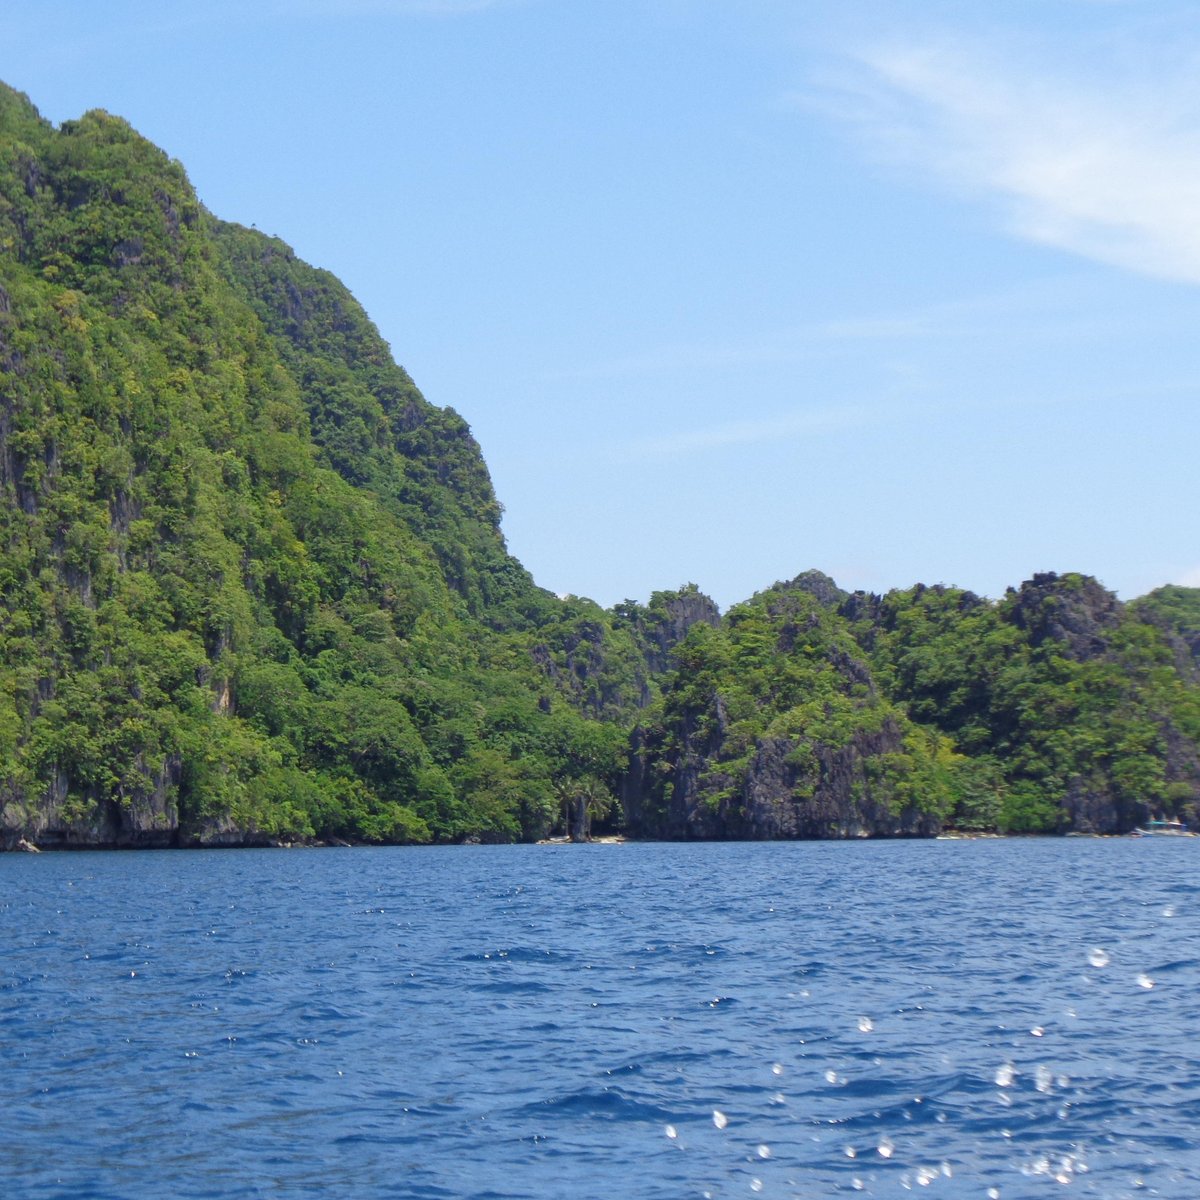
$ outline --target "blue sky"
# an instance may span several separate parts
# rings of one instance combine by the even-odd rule
[[[12,0],[0,14],[0,74],[57,123],[96,106],[118,113],[184,163],[203,202],[218,215],[276,234],[350,285],[430,401],[460,410],[480,440],[503,505],[509,546],[544,586],[610,603],[693,580],[725,606],[812,566],[870,591],[943,581],[995,596],[1039,570],[1088,571],[1128,599],[1167,581],[1200,585],[1195,456],[1200,428],[1200,30],[1194,4],[1154,0],[309,0],[106,1]]]

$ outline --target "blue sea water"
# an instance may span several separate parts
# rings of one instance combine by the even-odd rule
[[[415,848],[10,855],[0,857],[0,1192],[8,1197],[309,1197],[604,1198],[899,1196],[1200,1198],[1200,840],[1074,840]]]

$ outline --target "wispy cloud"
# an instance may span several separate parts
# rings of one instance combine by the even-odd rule
[[[685,430],[659,437],[640,439],[628,445],[626,452],[630,458],[663,458],[732,447],[832,434],[863,426],[881,419],[894,419],[897,413],[889,407],[841,405],[811,408],[777,417],[758,420],[725,423],[697,429]]]
[[[866,342],[879,343],[898,342],[931,336],[937,331],[924,314],[914,316],[872,315],[810,323],[739,341],[669,344],[604,361],[544,372],[542,379],[555,382],[639,376],[674,375],[691,371],[774,365],[805,361],[831,348]]]
[[[1178,574],[1174,581],[1178,584],[1183,586],[1200,588],[1200,566],[1197,566]]]
[[[771,329],[755,336],[662,344],[631,353],[543,369],[538,375],[539,382],[560,384],[612,379],[679,377],[693,373],[826,362],[835,357],[870,355],[873,362],[886,363],[916,347],[945,349],[957,344],[979,345],[1001,339],[1010,346],[1018,337],[1026,345],[1104,337],[1142,328],[1163,331],[1162,314],[1143,314],[1134,309],[1099,313],[1085,303],[1094,289],[1087,271],[1071,270],[963,295],[901,312],[894,310],[863,311]],[[1176,317],[1179,326],[1191,330],[1197,317],[1193,307],[1179,305]]]
[[[1164,70],[1139,76],[1098,63],[1087,76],[1015,53],[1010,64],[961,43],[943,42],[920,45],[893,45],[860,56],[860,71],[831,91],[839,115],[854,122],[880,153],[939,176],[944,185],[999,200],[1007,228],[1018,236],[1151,276],[1200,283],[1200,88],[1193,65],[1158,63]]]

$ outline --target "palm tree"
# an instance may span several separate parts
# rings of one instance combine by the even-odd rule
[[[612,812],[616,804],[616,798],[602,780],[593,774],[580,777],[560,780],[554,787],[561,806],[564,827],[572,843],[591,841],[591,826],[593,819],[605,817]]]

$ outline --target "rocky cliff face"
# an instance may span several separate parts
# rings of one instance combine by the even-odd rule
[[[714,704],[715,723],[705,731],[686,730],[683,748],[664,772],[660,756],[663,748],[641,730],[635,734],[631,766],[621,797],[630,831],[637,836],[671,840],[743,839],[756,840],[934,836],[942,827],[941,817],[910,804],[897,804],[896,791],[877,768],[886,756],[904,754],[902,732],[893,722],[874,732],[859,730],[846,745],[809,744],[790,738],[766,738],[755,743],[748,764],[725,771],[720,760],[728,720],[719,699]]]
[[[740,839],[745,840],[821,840],[878,837],[929,837],[942,829],[940,817],[911,805],[896,806],[895,790],[879,777],[877,765],[882,756],[903,753],[901,733],[894,724],[874,733],[859,731],[845,746],[810,746],[788,738],[771,738],[756,742],[749,764],[742,771],[726,773],[719,766],[720,724],[713,733],[697,741],[687,741],[672,770],[657,778],[649,761],[655,748],[646,744],[644,730],[634,739],[632,767],[621,796],[630,830],[638,836],[672,840]]]
[[[621,798],[630,830],[640,836],[692,839],[734,838],[749,839],[927,836],[939,830],[946,805],[928,772],[929,787],[912,785],[926,769],[931,746],[880,696],[870,672],[833,608],[845,598],[824,576],[810,572],[732,609],[720,626],[700,625],[675,650],[676,669],[665,680],[663,700],[637,729]]]
[[[1100,657],[1107,651],[1111,636],[1120,624],[1123,607],[1114,595],[1092,577],[1072,574],[1061,575],[1052,572],[1037,574],[1009,596],[1011,621],[1027,634],[1032,647],[1039,647],[1049,640],[1058,643],[1069,657],[1084,662]]]
[[[648,673],[628,640],[615,635],[604,613],[595,608],[542,629],[529,652],[534,664],[559,693],[569,697],[574,707],[596,719],[617,719],[629,711],[648,703],[651,694]],[[567,601],[568,609],[579,608],[579,602]]]
[[[880,780],[875,765],[885,756],[904,753],[902,734],[893,721],[877,732],[858,731],[846,746],[817,746],[802,756],[809,762],[797,763],[798,744],[788,739],[770,739],[758,744],[746,779],[744,808],[740,815],[747,838],[841,838],[934,836],[941,828],[940,818],[911,805],[896,807],[894,790]]]
[[[540,837],[558,809],[552,789],[563,747],[540,735],[545,690],[528,658],[528,634],[561,618],[560,606],[506,552],[489,475],[464,420],[425,401],[345,287],[257,232],[220,223],[201,207],[182,169],[118,118],[97,111],[54,128],[25,99],[0,84],[0,280],[0,843],[27,838],[48,845],[161,845],[342,838],[387,842]]]
[[[788,583],[777,586],[783,590],[803,591],[810,595],[822,606],[830,608],[837,608],[849,598],[847,593],[839,587],[831,577],[816,569],[810,569],[797,576]]]
[[[59,772],[45,791],[37,796],[10,795],[0,798],[0,849],[11,850],[32,844],[40,849],[157,849],[188,847],[268,846],[280,844],[280,838],[218,814],[181,819],[177,798],[181,763],[177,757],[169,762],[151,786],[133,789],[119,797],[71,797],[67,774]]]
[[[673,592],[655,592],[647,606],[628,601],[607,613],[585,598],[569,597],[563,602],[559,619],[543,625],[530,651],[534,663],[559,692],[570,697],[573,705],[593,718],[630,722],[656,698],[656,683],[670,667],[672,653],[695,625],[718,626],[721,617],[715,603],[691,584]]]
[[[628,622],[636,635],[649,675],[660,676],[671,666],[671,654],[695,625],[702,624],[714,628],[720,624],[720,612],[715,602],[691,584],[675,591],[654,593],[648,606],[627,606]]]

